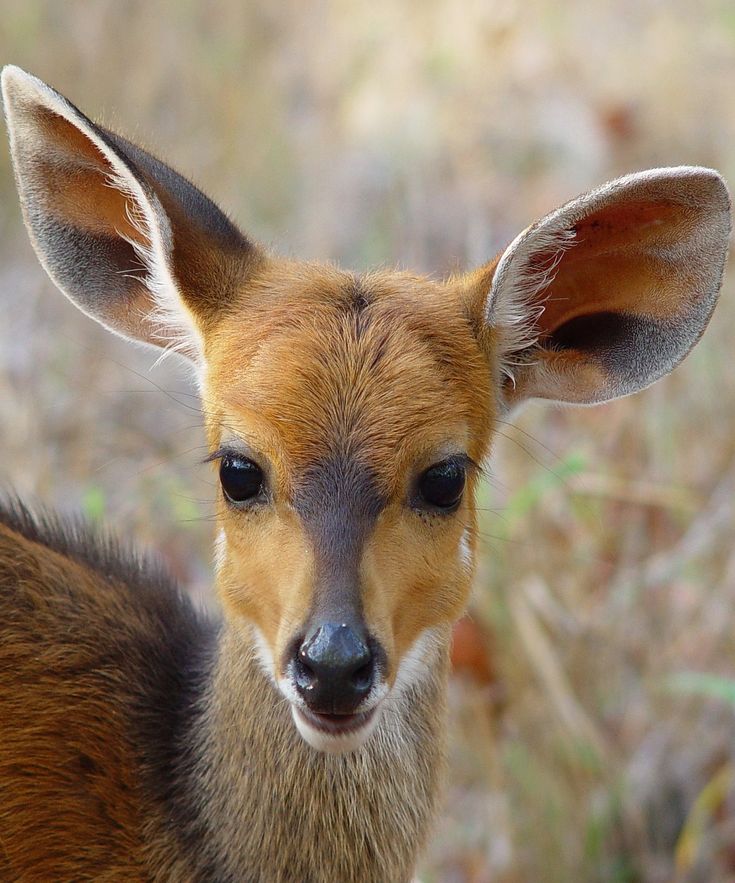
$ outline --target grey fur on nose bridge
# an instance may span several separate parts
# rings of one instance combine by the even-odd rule
[[[328,621],[362,627],[362,609],[359,568],[364,543],[385,503],[378,489],[373,472],[354,457],[336,456],[319,462],[307,474],[296,495],[295,506],[301,517],[312,544],[316,569],[313,600],[308,625]]]

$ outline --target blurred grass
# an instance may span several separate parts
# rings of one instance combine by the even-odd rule
[[[632,169],[689,162],[715,166],[735,181],[735,14],[730,0],[600,3],[503,0],[299,3],[143,2],[5,0],[0,23],[0,60],[20,64],[55,85],[90,113],[151,147],[203,185],[253,235],[295,256],[336,260],[360,270],[378,262],[439,274],[486,261],[529,222],[584,189]],[[735,379],[732,360],[733,283],[728,279],[712,326],[685,366],[642,395],[589,411],[531,406],[502,430],[480,506],[483,553],[473,605],[474,620],[491,634],[493,684],[457,678],[452,686],[451,770],[443,815],[421,869],[425,881],[721,883],[735,879],[734,711],[723,700],[735,673]],[[204,599],[208,591],[213,487],[199,424],[199,407],[185,372],[169,361],[150,372],[152,357],[108,336],[65,303],[38,268],[21,223],[6,150],[0,154],[0,433],[3,460],[0,478],[65,510],[80,510],[161,551],[179,578]]]

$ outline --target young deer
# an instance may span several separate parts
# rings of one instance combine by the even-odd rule
[[[702,334],[717,301],[730,229],[729,199],[722,179],[710,169],[664,168],[627,176],[576,199],[524,230],[498,258],[468,275],[439,282],[395,271],[359,275],[271,256],[244,235],[194,186],[141,148],[95,124],[46,84],[12,66],[1,78],[17,184],[32,244],[51,278],[78,307],[119,335],[185,353],[197,368],[211,453],[221,484],[216,572],[222,618],[208,622],[152,567],[73,526],[7,502],[0,514],[0,874],[2,880],[408,881],[434,816],[443,757],[448,647],[451,627],[465,607],[473,572],[477,467],[488,455],[496,419],[530,397],[590,404],[626,395],[653,382],[680,362]]]

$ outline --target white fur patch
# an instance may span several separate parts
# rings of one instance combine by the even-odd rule
[[[470,536],[469,529],[465,529],[460,539],[459,546],[459,556],[460,564],[465,572],[470,574],[474,566],[474,560],[470,543]]]
[[[277,683],[278,688],[282,694],[291,705],[293,707],[304,707],[304,703],[290,677],[289,676],[278,678]],[[272,674],[270,678],[274,678]]]
[[[395,681],[388,698],[398,697],[410,687],[424,678],[435,663],[435,652],[440,642],[440,637],[438,631],[434,629],[426,629],[416,639],[404,656],[399,665]]]
[[[214,545],[214,565],[215,573],[219,576],[224,566],[226,555],[226,537],[224,529],[220,529],[216,537]]]
[[[251,628],[254,641],[257,659],[260,664],[262,669],[269,679],[280,688],[288,700],[292,702],[291,695],[286,695],[282,687],[282,682],[287,679],[276,680],[276,676],[275,663],[272,652],[268,643],[261,631],[256,625],[252,625]],[[295,689],[292,695],[296,696]]]

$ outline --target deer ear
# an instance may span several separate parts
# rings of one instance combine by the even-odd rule
[[[59,93],[17,67],[6,66],[2,74],[2,88],[15,174],[26,224],[39,259],[58,288],[83,311],[120,335],[166,348],[174,348],[196,360],[201,357],[201,336],[258,258],[259,253],[213,203],[183,177],[140,148],[93,123]]]
[[[504,377],[503,399],[509,407],[529,397],[592,404],[638,391],[673,369],[688,353],[704,331],[717,300],[725,262],[731,224],[729,198],[723,179],[712,170],[692,166],[651,170],[621,178],[572,201],[522,232],[501,256],[494,273],[484,316]]]

